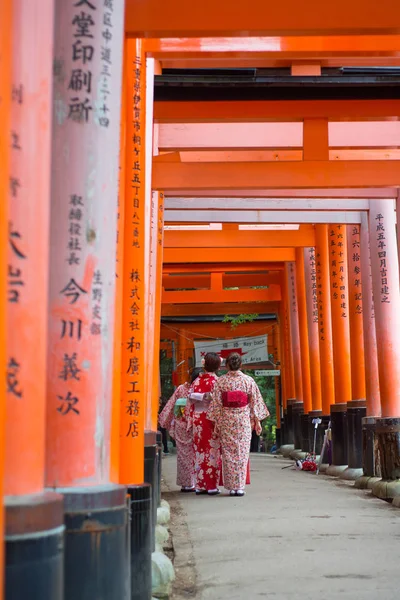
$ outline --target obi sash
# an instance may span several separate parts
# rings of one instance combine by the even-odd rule
[[[176,402],[174,408],[174,413],[175,417],[179,419],[180,418],[184,415],[184,411],[187,403],[187,399],[185,398],[178,398]]]
[[[222,403],[224,408],[241,408],[246,407],[249,403],[249,396],[245,392],[237,390],[239,391],[226,391],[222,392]]]
[[[211,401],[211,397],[209,392],[205,393],[193,393],[190,395],[190,399],[194,404],[194,412],[198,414],[207,411],[209,407]]]

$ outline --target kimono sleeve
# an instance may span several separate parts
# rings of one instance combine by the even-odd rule
[[[250,405],[251,416],[261,421],[270,415],[269,411],[266,406],[259,389],[257,385],[253,379],[251,384]]]
[[[174,409],[176,401],[180,396],[179,395],[181,391],[182,386],[179,386],[175,391],[167,403],[162,411],[159,416],[159,422],[160,426],[164,428],[170,430],[174,416]]]
[[[209,408],[207,412],[207,418],[212,421],[218,424],[220,422],[222,415],[222,395],[219,383],[217,380],[213,389],[212,394],[212,400],[210,404]]]

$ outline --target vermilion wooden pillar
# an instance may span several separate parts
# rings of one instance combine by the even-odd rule
[[[289,293],[288,297],[290,320],[291,343],[294,369],[295,389],[295,399],[288,404],[289,421],[290,419],[290,412],[292,412],[293,434],[294,446],[295,450],[302,450],[302,434],[300,417],[303,412],[303,393],[302,370],[302,361],[300,337],[298,301],[298,297],[296,279],[296,266],[295,262],[290,262],[285,265]]]
[[[366,416],[363,420],[362,425],[363,449],[363,475],[356,480],[356,487],[361,488],[370,487],[372,483],[380,478],[379,452],[377,454],[376,433],[376,419],[381,416],[381,410],[379,380],[378,357],[376,334],[374,301],[372,285],[372,281],[368,213],[362,213],[360,233],[360,246],[362,282],[363,316],[366,389]]]
[[[67,529],[65,569],[65,600],[82,597],[85,589],[90,589],[93,597],[123,598],[126,582],[126,487],[110,484],[112,393],[115,301],[116,243],[123,31],[124,12],[122,3],[107,3],[97,0],[86,2],[67,2],[56,0],[54,66],[54,112],[53,117],[50,297],[47,422],[47,484],[64,492]],[[133,444],[135,432],[134,416],[130,416],[123,438]],[[83,515],[96,510],[97,517],[85,528]],[[113,530],[108,526],[112,518],[118,519],[119,526]],[[132,342],[123,333],[124,348]],[[128,410],[130,398],[124,395],[124,403]],[[97,548],[107,546],[107,556]],[[124,362],[124,370],[131,367]]]
[[[288,303],[290,322],[290,329],[292,352],[294,368],[295,396],[298,401],[303,401],[303,389],[301,363],[302,359],[301,352],[299,324],[297,287],[296,284],[296,277],[295,262],[290,262],[285,265],[288,289]]]
[[[315,248],[310,247],[303,250],[304,256],[305,283],[307,307],[308,336],[309,340],[310,364],[311,385],[312,399],[312,411],[322,411],[321,383],[320,360],[320,354],[318,328],[318,306],[317,283],[316,265]]]
[[[361,263],[360,236],[360,225],[347,225],[347,242],[349,295],[350,338],[351,342],[351,372],[352,394],[353,400],[366,399],[365,377],[364,341],[363,322],[362,274]]]
[[[8,92],[11,96],[11,127],[2,132],[11,148],[8,191],[7,320],[7,340],[6,379],[7,400],[6,429],[6,465],[4,481],[6,498],[6,598],[26,598],[26,589],[33,597],[39,594],[45,599],[62,598],[62,564],[63,516],[61,495],[44,491],[45,466],[46,364],[47,335],[49,230],[50,200],[50,169],[53,18],[53,2],[33,0],[29,5],[21,0],[13,2],[12,86]],[[37,538],[37,547],[32,550],[31,537]],[[36,567],[28,567],[36,559]],[[47,576],[49,581],[42,587]]]
[[[342,473],[341,478],[351,480],[358,479],[363,473],[363,461],[362,420],[366,415],[365,359],[364,353],[363,310],[362,287],[361,251],[360,230],[360,225],[347,225],[347,233],[349,300],[350,334],[351,348],[351,370],[352,400],[347,403],[347,426],[348,468]]]
[[[6,373],[6,317],[7,295],[6,281],[7,273],[8,233],[8,195],[10,138],[7,134],[10,130],[10,104],[12,84],[12,48],[11,44],[12,26],[12,0],[0,0],[0,125],[2,133],[0,137],[0,154],[2,161],[0,172],[0,369],[2,373]],[[4,523],[4,513],[3,490],[5,458],[5,421],[6,389],[3,384],[0,389],[0,600],[3,600],[4,582],[4,547],[3,543]]]
[[[329,267],[328,225],[316,225],[316,267],[317,289],[318,317],[320,360],[321,386],[322,412],[321,418],[322,420],[322,428],[327,426],[330,421],[330,407],[335,402],[333,359],[332,327],[331,314],[330,280]],[[322,457],[321,471],[326,471],[327,467],[326,457]],[[323,447],[319,444],[318,452]]]
[[[375,319],[374,300],[372,285],[371,260],[370,252],[369,229],[368,215],[364,212],[362,219],[360,235],[361,255],[362,287],[363,309],[364,344],[365,362],[367,413],[367,417],[381,417],[381,412],[378,360]]]
[[[400,467],[400,295],[399,282],[399,259],[397,250],[394,201],[390,200],[370,200],[369,231],[376,328],[376,334],[378,353],[379,377],[382,417],[376,420],[376,434],[381,457],[381,472],[383,483],[377,483],[373,488],[373,493],[382,497],[391,498],[400,493],[398,475]]]
[[[282,292],[282,298],[281,305],[283,329],[283,338],[282,343],[284,352],[285,372],[285,379],[286,391],[283,402],[284,404],[284,408],[286,408],[288,398],[294,398],[295,394],[294,377],[294,372],[292,351],[290,330],[289,301],[288,283],[286,274],[286,270],[282,278],[282,282],[281,286]]]
[[[348,462],[347,451],[347,422],[346,417],[347,403],[352,401],[351,376],[350,338],[347,251],[346,225],[329,225],[328,236],[330,263],[331,302],[335,384],[335,404],[331,405],[332,441],[332,466],[327,470],[327,474],[336,475],[344,471],[347,467]]]
[[[124,232],[122,325],[121,404],[120,441],[120,483],[137,484],[144,482],[144,435],[146,411],[145,380],[145,293],[145,272],[148,267],[146,260],[145,217],[146,213],[145,200],[145,112],[145,59],[141,40],[126,39],[125,70],[127,101],[126,144]]]
[[[304,266],[304,253],[303,248],[296,248],[296,276],[298,303],[298,313],[300,337],[303,394],[304,412],[307,415],[312,408],[311,380],[310,371],[309,330],[308,332],[307,309],[306,288]]]
[[[178,381],[178,386],[188,381],[189,377],[189,362],[188,364],[189,356],[190,340],[188,335],[186,331],[180,328],[177,341],[177,357],[176,361],[177,365]]]

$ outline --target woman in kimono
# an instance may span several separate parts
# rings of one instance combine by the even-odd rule
[[[244,496],[252,430],[255,429],[257,433],[261,433],[261,421],[270,415],[258,387],[253,379],[239,371],[242,363],[239,353],[231,353],[225,362],[229,372],[218,379],[213,392],[213,398],[206,416],[215,423],[215,431],[219,434],[221,446],[224,487],[229,491],[231,496]]]
[[[169,430],[170,434],[176,441],[177,455],[177,485],[181,486],[181,492],[187,493],[195,491],[194,482],[194,461],[193,436],[188,429],[185,406],[187,401],[191,384],[199,375],[201,369],[194,369],[191,375],[191,381],[178,386],[168,402],[159,416],[159,420],[160,426]]]
[[[204,360],[204,372],[200,374],[191,387],[189,396],[190,402],[188,409],[188,427],[192,432],[195,457],[195,487],[197,495],[203,494],[216,495],[220,493],[218,486],[220,477],[221,465],[220,446],[218,437],[214,430],[214,424],[208,419],[206,414],[210,404],[212,391],[218,379],[216,373],[221,365],[221,358],[216,353],[207,353]]]

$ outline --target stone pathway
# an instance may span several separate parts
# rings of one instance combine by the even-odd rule
[[[323,476],[281,468],[289,463],[283,459],[265,455],[251,455],[251,483],[244,498],[231,498],[222,494],[217,497],[197,497],[193,494],[181,494],[175,484],[176,457],[173,455],[163,459],[163,478],[167,491],[165,496],[172,508],[172,534],[176,553],[175,564],[177,579],[173,599],[178,600],[192,598],[199,600],[255,600],[259,598],[270,598],[274,600],[377,600],[399,600],[400,511],[371,496],[370,492],[356,490],[349,484]]]

